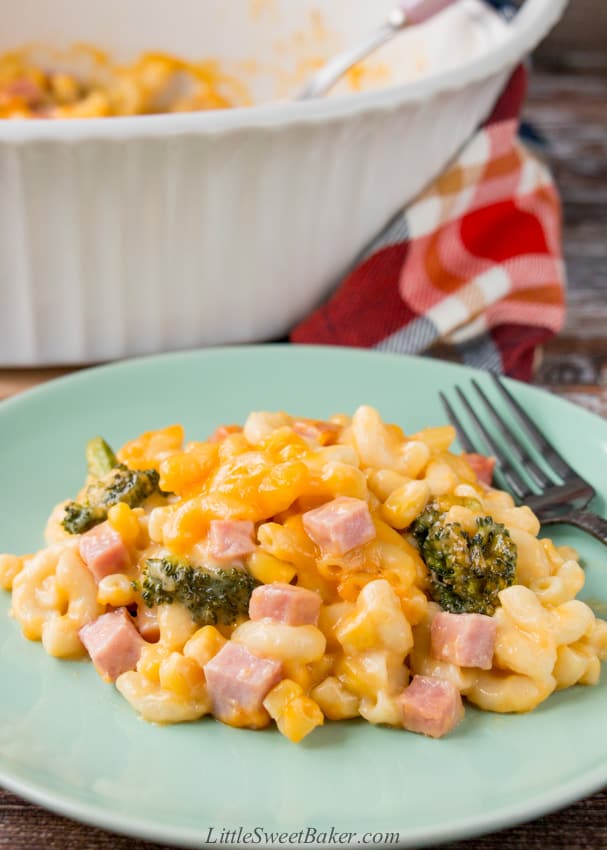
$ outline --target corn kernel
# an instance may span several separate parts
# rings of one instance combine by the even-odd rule
[[[337,661],[335,667],[335,675],[345,688],[360,698],[364,697],[371,698],[375,695],[376,689],[376,682],[371,680],[364,666],[364,656],[342,656]]]
[[[331,720],[340,720],[352,718],[358,716],[360,702],[359,697],[352,693],[334,676],[329,676],[312,690],[311,696],[318,704],[325,716]]]
[[[363,608],[345,617],[336,628],[336,634],[341,644],[348,647],[348,651],[362,651],[372,648],[376,643],[378,639],[377,628],[374,618],[370,617],[368,611]]]
[[[199,629],[192,635],[185,644],[183,650],[184,656],[194,660],[201,668],[212,659],[227,641],[215,626],[207,625]]]
[[[263,701],[263,706],[275,721],[284,711],[289,702],[303,694],[303,690],[301,686],[289,678],[285,678],[270,690]]]
[[[277,726],[280,732],[292,742],[298,743],[318,726],[324,724],[324,717],[320,708],[310,697],[300,696],[290,701],[286,706],[284,711],[277,719]]]
[[[335,659],[332,655],[325,654],[323,657],[316,662],[313,662],[307,665],[309,682],[308,691],[315,687],[331,673]]]
[[[162,660],[167,656],[169,651],[167,647],[159,644],[145,645],[142,650],[137,666],[137,671],[151,681],[157,684],[159,683],[159,671]]]
[[[140,533],[140,524],[137,516],[129,506],[122,502],[110,506],[108,513],[108,518],[110,525],[121,537],[126,546],[135,546]]]
[[[283,670],[287,678],[299,685],[303,691],[308,692],[313,686],[312,663],[302,663],[298,661],[287,661],[283,663]]]
[[[202,669],[194,659],[184,656],[177,652],[173,652],[166,658],[162,660],[159,666],[159,682],[162,687],[171,691],[181,698],[199,700],[203,699],[206,695],[205,677]]]
[[[248,567],[249,571],[254,578],[264,584],[268,584],[276,582],[290,583],[296,574],[296,570],[294,566],[260,549],[258,549],[250,555],[248,562]]]

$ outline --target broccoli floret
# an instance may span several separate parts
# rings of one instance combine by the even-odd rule
[[[97,507],[83,504],[73,501],[66,504],[62,526],[69,534],[77,534],[82,533],[94,527],[107,519],[107,509],[103,507]]]
[[[427,505],[425,509],[415,520],[411,526],[411,531],[420,546],[426,538],[431,528],[448,510],[450,505],[435,500]]]
[[[143,600],[148,607],[164,603],[182,603],[189,611],[197,625],[232,625],[239,617],[247,615],[250,598],[253,590],[259,583],[246,571],[236,568],[214,571],[192,565],[188,561],[173,557],[148,559],[144,568],[141,584]]]
[[[105,441],[100,438],[95,438],[87,444],[86,456],[89,474],[93,479],[85,489],[80,501],[71,501],[66,505],[64,518],[62,524],[65,530],[72,535],[82,533],[107,519],[108,510],[112,505],[123,502],[130,507],[138,507],[152,494],[159,491],[159,474],[154,470],[132,470],[117,461],[115,454]]]
[[[101,478],[109,473],[112,469],[118,465],[118,460],[114,452],[105,440],[98,436],[88,441],[85,452],[88,471],[90,476],[94,478]]]
[[[445,610],[455,613],[478,613],[491,615],[499,605],[498,593],[514,583],[517,560],[517,547],[504,525],[495,522],[490,516],[476,518],[477,531],[471,535],[458,524],[445,522],[446,509],[440,503],[432,502],[413,525],[412,529],[429,572],[431,598]]]
[[[154,470],[132,470],[120,463],[104,477],[94,481],[85,489],[85,503],[89,505],[108,507],[119,502],[124,502],[131,508],[139,506],[151,495],[158,490],[159,474]]]

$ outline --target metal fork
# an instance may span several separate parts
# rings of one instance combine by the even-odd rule
[[[456,0],[401,0],[390,13],[384,24],[366,36],[353,47],[334,57],[311,77],[305,86],[296,96],[295,100],[306,100],[322,96],[328,92],[348,70],[381,46],[387,43],[406,27],[423,23],[450,6]]]
[[[532,420],[520,404],[497,376],[491,375],[496,387],[531,444],[538,450],[551,474],[544,471],[531,456],[524,442],[512,431],[476,380],[471,381],[477,395],[476,410],[458,385],[455,391],[468,415],[496,460],[496,472],[519,503],[529,505],[543,525],[562,523],[573,525],[591,534],[607,545],[607,520],[585,508],[596,495],[596,489],[572,468]],[[473,441],[446,396],[441,392],[440,397],[449,419],[456,429],[461,445],[466,452],[485,454]],[[503,444],[494,437],[477,411],[479,400],[503,438]],[[521,465],[526,475],[521,473]],[[518,461],[518,467],[512,460]]]

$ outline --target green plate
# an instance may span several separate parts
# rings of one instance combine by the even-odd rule
[[[607,684],[557,693],[530,715],[500,716],[468,708],[464,722],[447,739],[435,740],[361,722],[328,723],[300,745],[291,744],[272,729],[259,732],[231,729],[212,720],[162,728],[141,721],[112,687],[101,682],[89,663],[49,659],[38,644],[27,642],[9,616],[10,596],[0,592],[0,780],[7,788],[53,810],[96,825],[153,840],[199,847],[224,837],[230,843],[269,845],[282,832],[317,846],[330,845],[338,832],[346,844],[391,842],[385,833],[398,833],[402,846],[417,846],[491,831],[534,817],[589,794],[607,783]],[[204,438],[218,423],[242,421],[250,410],[283,409],[318,418],[369,403],[410,432],[445,420],[436,393],[479,374],[465,368],[438,362],[342,349],[269,346],[225,349],[153,357],[95,369],[48,384],[0,406],[0,551],[28,552],[42,545],[42,530],[51,505],[77,491],[83,477],[82,449],[87,439],[98,432],[117,445],[145,430],[181,421],[191,438]],[[515,385],[518,396],[569,459],[604,495],[607,491],[607,423],[563,401],[523,385]],[[589,576],[583,596],[604,612],[607,599],[607,548],[573,529],[558,528],[553,536],[580,549]],[[605,502],[598,498],[594,507],[605,514]]]

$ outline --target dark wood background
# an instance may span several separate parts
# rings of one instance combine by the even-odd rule
[[[547,158],[559,185],[563,202],[565,251],[569,280],[568,316],[565,330],[545,351],[537,382],[607,418],[607,0],[572,0],[562,21],[536,53],[526,115],[545,135],[549,145]]]
[[[563,200],[565,249],[570,282],[568,316],[565,330],[546,350],[535,382],[607,418],[607,0],[573,0],[564,20],[535,56],[526,116],[548,140],[546,156],[557,178]],[[588,799],[529,824],[478,839],[447,845],[452,850],[602,850],[607,847],[607,789]],[[151,850],[159,846],[118,836],[55,816],[0,789],[0,848],[19,850]],[[0,399],[59,374],[63,370],[0,370]]]

